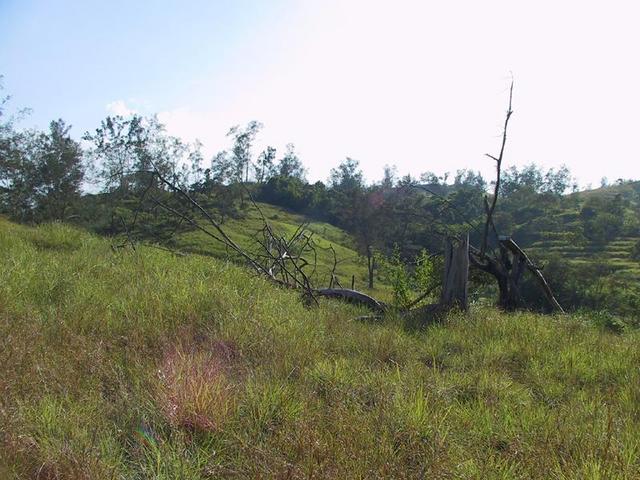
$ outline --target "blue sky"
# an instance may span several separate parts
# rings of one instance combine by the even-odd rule
[[[34,110],[33,121],[45,125],[51,118],[62,116],[78,126],[89,128],[106,115],[105,105],[119,99],[158,111],[195,100],[194,95],[205,95],[214,100],[224,76],[238,67],[235,56],[254,27],[278,12],[274,2],[268,10],[259,2],[228,1],[224,2],[145,2],[111,1],[107,2],[67,1],[26,1],[2,2],[0,56],[7,91],[13,95],[15,104],[31,106]],[[207,79],[207,92],[201,83]]]
[[[567,164],[583,185],[599,183],[600,178],[640,178],[640,67],[637,58],[640,10],[633,1],[511,1],[327,0],[150,1],[124,2],[0,0],[0,71],[14,107],[30,106],[34,112],[23,124],[45,128],[49,120],[61,117],[71,124],[77,138],[110,113],[157,113],[170,132],[190,141],[200,138],[208,156],[227,146],[228,127],[255,119],[265,123],[258,147],[271,143],[283,151],[285,143],[294,142],[313,180],[326,178],[330,169],[348,155],[359,160],[369,181],[381,177],[384,164],[396,164],[401,173],[442,172],[471,167],[491,178],[494,166],[482,154],[497,150],[511,72],[515,78],[514,115],[505,162],[521,166],[532,161],[549,168]]]

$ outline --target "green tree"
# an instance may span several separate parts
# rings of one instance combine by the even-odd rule
[[[249,182],[249,174],[252,161],[252,150],[253,144],[257,135],[263,126],[260,122],[255,121],[251,121],[243,128],[236,126],[232,127],[226,135],[234,140],[231,152],[233,161],[232,182],[242,183],[244,176],[244,182]]]
[[[206,171],[205,189],[209,195],[213,196],[221,216],[221,222],[224,222],[226,218],[237,214],[236,205],[236,200],[241,194],[241,186],[237,183],[232,183],[235,177],[234,170],[234,162],[232,157],[228,152],[223,150],[214,155],[211,161],[211,168]]]
[[[69,134],[70,126],[67,126],[62,119],[50,123],[49,132],[40,134],[35,145],[36,152],[33,157],[35,164],[33,171],[36,176],[33,180],[35,200],[36,218],[44,220],[56,219],[61,220],[66,219],[68,211],[79,199],[85,172],[85,167],[83,163],[83,153],[79,143],[72,139]]]
[[[137,156],[141,149],[144,142],[144,136],[143,117],[135,115],[128,119],[121,116],[107,116],[93,133],[86,132],[82,138],[92,144],[87,154],[92,162],[92,166],[98,179],[102,184],[103,190],[107,192],[119,192],[122,196],[131,190],[132,175],[136,168],[141,166]]]
[[[10,137],[2,137],[2,155],[0,159],[0,183],[2,187],[0,197],[1,210],[12,218],[21,221],[66,220],[69,209],[79,198],[85,170],[80,145],[69,136],[69,127],[61,120],[51,122],[48,134],[33,131],[13,132]]]
[[[265,183],[276,174],[276,168],[275,164],[276,156],[276,150],[274,147],[268,146],[258,157],[255,168],[256,181],[259,183]]]
[[[31,156],[36,136],[34,132],[18,132],[5,128],[0,139],[0,211],[15,220],[23,222],[32,220],[34,204],[34,181],[36,174],[35,163]]]
[[[407,270],[406,264],[402,260],[399,246],[395,243],[390,257],[384,260],[384,270],[393,290],[393,305],[397,308],[402,309],[407,307],[410,302],[411,290],[411,286],[410,276]]]
[[[286,147],[285,155],[280,160],[277,167],[278,175],[284,177],[292,177],[304,181],[305,179],[305,170],[298,156],[295,151],[294,145],[290,143]]]
[[[0,211],[13,219],[20,221],[30,220],[33,206],[33,189],[32,180],[35,174],[34,169],[34,164],[27,156],[31,149],[35,136],[34,132],[18,132],[15,128],[15,122],[28,111],[24,110],[17,115],[7,115],[7,107],[10,100],[10,95],[0,97]],[[0,91],[3,90],[1,75],[0,77]]]

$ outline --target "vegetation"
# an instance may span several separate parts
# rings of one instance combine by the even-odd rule
[[[217,153],[206,166],[198,143],[188,144],[167,134],[156,118],[108,116],[94,132],[85,132],[86,151],[70,137],[68,126],[61,119],[51,123],[49,132],[17,131],[14,118],[6,116],[6,99],[0,106],[0,158],[0,213],[25,224],[61,219],[106,236],[122,236],[177,249],[232,258],[227,250],[206,240],[194,225],[177,217],[176,212],[192,218],[192,213],[175,203],[151,172],[156,170],[189,193],[221,223],[242,246],[250,246],[260,222],[249,197],[259,201],[278,231],[287,233],[305,221],[322,247],[318,252],[320,269],[313,274],[324,284],[335,260],[329,246],[335,248],[338,278],[348,286],[353,278],[359,287],[392,298],[389,286],[398,283],[385,265],[401,262],[411,275],[423,251],[435,256],[442,251],[443,237],[468,232],[473,244],[483,247],[489,224],[485,219],[484,200],[489,202],[497,231],[510,235],[553,275],[548,281],[558,293],[561,305],[570,312],[582,309],[632,316],[640,304],[640,268],[637,245],[640,240],[640,182],[620,181],[594,191],[578,192],[568,169],[542,171],[538,166],[503,168],[500,185],[491,185],[478,173],[466,170],[440,176],[427,171],[417,179],[408,176],[398,179],[395,167],[387,167],[380,182],[366,183],[357,160],[347,158],[332,170],[327,183],[307,183],[304,166],[291,143],[281,155],[272,146],[257,154],[253,147],[263,125],[256,121],[229,129],[230,147]],[[511,303],[542,311],[550,310],[537,285],[525,277],[525,285],[512,295]],[[472,291],[477,298],[496,297],[486,275],[473,275]],[[348,232],[338,239],[324,238],[324,233],[338,227]],[[81,190],[92,181],[91,195]],[[486,248],[497,247],[494,239]],[[501,202],[493,209],[499,194]]]
[[[182,257],[148,247],[112,249],[110,242],[66,225],[46,224],[33,229],[0,220],[0,256],[6,260],[0,274],[0,392],[0,477],[5,478],[536,478],[636,478],[639,474],[640,332],[590,313],[556,317],[525,313],[506,314],[476,304],[464,318],[453,313],[443,323],[417,329],[392,316],[375,323],[357,320],[361,310],[322,299],[319,307],[305,308],[295,293],[279,289],[231,263],[197,255]]]

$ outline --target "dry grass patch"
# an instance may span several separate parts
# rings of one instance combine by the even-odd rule
[[[172,426],[197,431],[220,431],[235,411],[239,386],[239,375],[233,371],[237,355],[236,347],[232,343],[218,340],[192,340],[170,345],[165,351],[158,370],[158,392],[156,400],[160,410]]]

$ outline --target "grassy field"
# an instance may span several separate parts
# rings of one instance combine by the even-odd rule
[[[295,293],[279,290],[226,261],[200,256],[179,257],[148,247],[113,252],[108,241],[62,225],[45,225],[33,230],[0,220],[0,395],[0,478],[144,479],[257,478],[567,478],[640,478],[640,334],[635,329],[618,335],[600,327],[588,316],[547,317],[530,314],[502,314],[490,308],[475,308],[466,316],[453,315],[441,324],[415,329],[392,317],[378,323],[355,320],[363,311],[330,301],[308,310]]]

